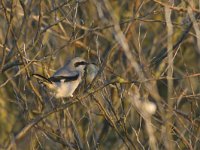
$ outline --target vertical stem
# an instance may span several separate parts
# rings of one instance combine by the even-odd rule
[[[170,9],[167,7],[165,7],[165,16],[167,28],[167,37],[168,35],[167,43],[167,47],[168,61],[168,65],[167,78],[168,96],[168,112],[166,114],[166,121],[164,129],[164,138],[164,142],[166,149],[170,150],[175,148],[172,142],[174,140],[172,140],[173,138],[171,134],[171,125],[170,125],[172,120],[172,116],[173,100],[171,98],[173,95],[173,80],[171,80],[173,76],[173,43],[172,38],[173,32],[173,28],[171,20],[171,9]]]

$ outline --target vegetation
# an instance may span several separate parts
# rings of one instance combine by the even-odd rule
[[[0,7],[0,116],[0,149],[47,149],[51,150],[72,149],[150,149],[154,150],[159,149],[200,149],[199,93],[200,89],[199,75],[200,69],[199,59],[200,51],[200,32],[199,21],[200,5],[198,1],[193,0],[173,1],[155,0],[52,0],[0,0]],[[93,81],[89,83],[83,81],[76,91],[73,98],[57,99],[51,95],[49,91],[32,76],[33,72],[49,77],[68,60],[76,56],[83,57],[88,61],[96,63],[99,69]]]

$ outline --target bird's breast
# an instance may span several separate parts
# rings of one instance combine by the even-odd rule
[[[78,86],[80,82],[80,80],[74,80],[76,81],[66,82],[55,83],[57,87],[56,96],[57,98],[64,97],[72,97],[74,92]]]

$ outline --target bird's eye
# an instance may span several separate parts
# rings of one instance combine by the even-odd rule
[[[84,61],[80,61],[82,62],[77,62],[73,65],[76,67],[80,66],[81,65],[86,65],[88,63]]]

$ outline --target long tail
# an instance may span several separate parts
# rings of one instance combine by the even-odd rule
[[[32,76],[42,81],[43,82],[47,82],[51,84],[53,83],[47,78],[39,74],[32,74]]]

